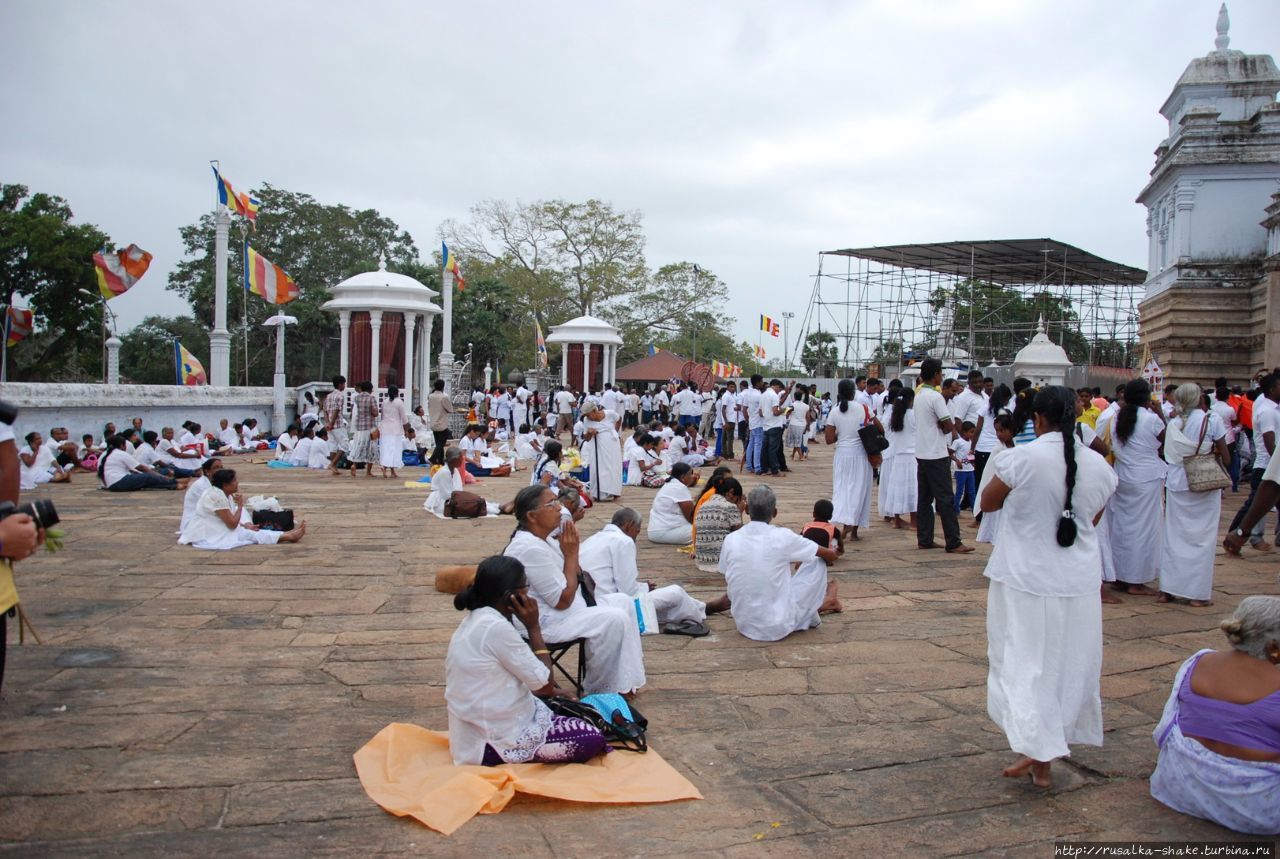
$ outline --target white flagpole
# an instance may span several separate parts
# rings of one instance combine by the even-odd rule
[[[439,356],[440,378],[445,379],[447,393],[452,394],[454,356],[452,350],[452,298],[454,277],[452,273],[443,267],[448,260],[442,258],[442,308],[443,312],[442,345],[442,350]]]

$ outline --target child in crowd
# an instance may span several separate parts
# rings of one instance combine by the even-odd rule
[[[321,427],[314,430],[311,448],[306,463],[307,467],[315,469],[327,469],[330,465],[332,448],[326,428]]]
[[[999,447],[991,455],[984,470],[983,483],[978,487],[976,509],[981,509],[981,494],[995,473],[994,465],[1002,454],[1014,448],[1014,439],[1019,429],[1012,415],[1006,412],[996,416],[994,425]],[[1001,510],[983,511],[976,542],[993,543]]]
[[[287,461],[291,460],[293,448],[295,447],[299,438],[295,425],[290,425],[282,435],[277,440],[275,459],[280,460]]]
[[[965,508],[974,509],[976,488],[972,449],[975,426],[972,422],[966,421],[961,424],[958,436],[950,444],[950,457],[955,466],[955,482],[954,509],[958,513]]]
[[[835,548],[842,553],[844,549],[839,528],[830,521],[834,511],[833,503],[827,499],[821,499],[814,503],[813,514],[813,521],[803,526],[800,530],[801,536],[812,541],[825,548]],[[827,561],[828,567],[833,562]]]

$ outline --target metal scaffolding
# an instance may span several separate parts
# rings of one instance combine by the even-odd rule
[[[835,334],[841,367],[864,366],[878,345],[897,340],[905,351],[917,344],[929,344],[936,353],[963,348],[979,363],[1008,363],[1035,332],[1035,320],[1005,320],[1000,311],[1016,297],[1039,308],[1052,339],[1061,343],[1065,331],[1078,333],[1089,353],[1077,358],[1095,364],[1095,349],[1113,358],[1120,351],[1127,363],[1137,342],[1138,306],[1147,272],[1102,258],[1065,243],[1048,238],[899,245],[835,250],[820,253],[812,291],[792,358],[798,358],[810,333],[821,331]],[[986,284],[995,306],[974,309],[979,302],[958,300],[957,293],[982,295]]]

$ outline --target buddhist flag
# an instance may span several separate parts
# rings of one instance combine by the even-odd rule
[[[299,291],[295,283],[280,267],[275,265],[245,243],[245,288],[251,292],[260,296],[269,304],[280,305],[287,303],[299,297]]]
[[[458,292],[464,291],[466,283],[457,260],[447,246],[442,240],[442,255],[444,271],[451,272],[457,283]]]
[[[93,261],[100,292],[105,301],[124,293],[130,288],[145,274],[153,257],[134,243],[123,249],[117,249],[114,253],[104,249],[93,255]]]
[[[539,322],[535,316],[535,343],[537,360],[537,364],[540,368],[545,369],[549,366],[548,354],[543,332]]]
[[[238,194],[230,182],[221,176],[217,168],[213,167],[217,188],[219,203],[224,206],[234,214],[239,214],[248,218],[252,221],[256,220],[258,201],[246,194]],[[249,204],[251,200],[253,204],[251,215]]]
[[[760,321],[761,331],[767,332],[774,337],[778,337],[780,332],[779,324],[770,317],[761,314]]]
[[[8,307],[5,316],[6,347],[12,347],[30,335],[33,327],[33,314],[31,310]]]
[[[199,360],[181,345],[179,341],[175,340],[175,362],[177,373],[177,384],[181,385],[192,386],[208,384],[204,368]]]
[[[754,352],[755,356],[759,359],[765,359],[766,355],[765,349],[760,345],[756,345],[754,348]]]
[[[724,379],[728,379],[740,376],[743,370],[737,365],[730,362],[713,361],[712,365],[712,371],[715,376]]]
[[[650,356],[657,354],[657,348],[653,343],[649,343],[647,347],[647,354]]]

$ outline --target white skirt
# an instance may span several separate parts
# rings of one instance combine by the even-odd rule
[[[1119,481],[1116,491],[1106,506],[1106,515],[1109,521],[1111,552],[1117,581],[1130,584],[1146,584],[1156,579],[1159,573],[1164,535],[1162,498],[1165,481],[1158,479],[1141,483]]]
[[[646,681],[640,637],[631,598],[624,595],[602,595],[599,605],[591,608],[579,603],[564,610],[542,610],[542,632],[548,642],[568,642],[580,637],[586,639],[587,670],[584,680],[584,693],[589,694],[604,692],[626,693],[644,686]]]
[[[918,503],[917,472],[917,463],[914,453],[892,456],[887,479],[883,468],[881,474],[880,499],[880,511],[885,516],[916,514]]]
[[[994,544],[1000,518],[1001,510],[996,510],[992,511],[983,511],[981,520],[979,526],[976,542]]]
[[[405,436],[401,434],[381,434],[378,441],[379,447],[379,466],[386,468],[396,468],[403,467],[403,456]]]
[[[191,543],[193,548],[208,550],[228,550],[248,545],[261,544],[277,544],[281,536],[280,532],[265,530],[251,530],[241,526],[234,529],[227,529],[216,537]]]
[[[1012,750],[1038,761],[1050,761],[1069,754],[1069,744],[1103,745],[1100,681],[1102,662],[1102,628],[1101,605],[1096,593],[1073,597],[1046,597],[1023,592],[994,580],[989,585],[987,612],[988,654],[989,665],[987,705],[988,715],[1005,732]]]
[[[870,526],[871,489],[873,478],[872,468],[859,441],[851,447],[837,447],[833,460],[833,483],[832,498],[834,510],[831,520],[832,524],[865,528]]]
[[[1218,490],[1203,492],[1168,490],[1166,494],[1166,506],[1164,536],[1164,549],[1160,565],[1160,590],[1177,597],[1196,600],[1210,600],[1212,596],[1213,569],[1221,510],[1222,493]]]
[[[1104,507],[1104,511],[1095,528],[1098,542],[1101,561],[1101,578],[1103,582],[1115,582],[1117,578],[1115,565],[1111,548],[1109,516]]]
[[[888,484],[891,478],[894,465],[894,448],[891,442],[889,447],[882,454],[882,461],[879,467],[876,491],[877,499],[877,509],[880,516],[885,517],[891,515],[885,512],[886,506],[886,493]]]

